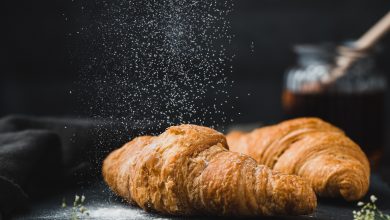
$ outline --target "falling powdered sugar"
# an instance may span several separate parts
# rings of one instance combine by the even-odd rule
[[[81,88],[78,95],[87,106],[90,115],[120,124],[127,129],[148,127],[163,128],[171,124],[191,123],[220,128],[231,120],[224,110],[231,109],[229,90],[232,84],[226,75],[232,71],[231,62],[233,57],[226,48],[231,42],[233,36],[230,32],[230,24],[227,18],[233,7],[233,1],[205,0],[172,0],[132,1],[117,0],[113,1],[99,0],[93,5],[82,5],[83,12],[90,21],[79,30],[85,49],[81,50],[82,76],[79,82]],[[124,132],[122,128],[118,133]]]

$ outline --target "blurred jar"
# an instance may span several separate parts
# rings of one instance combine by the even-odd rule
[[[337,78],[326,85],[322,85],[321,82],[328,78],[336,60],[339,55],[338,50],[333,45],[299,45],[294,47],[294,50],[297,55],[297,65],[286,72],[282,102],[286,118],[310,116],[318,117],[335,125],[343,129],[350,138],[359,144],[368,156],[372,166],[376,167],[383,152],[384,145],[385,109],[385,92],[387,85],[385,77],[377,71],[374,58],[372,54],[364,53],[358,54],[359,58],[342,76]]]

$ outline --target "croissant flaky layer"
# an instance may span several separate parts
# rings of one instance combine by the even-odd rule
[[[358,200],[366,194],[369,186],[370,169],[368,159],[358,145],[351,140],[339,129],[317,118],[299,118],[297,119],[289,120],[276,125],[256,129],[249,133],[233,132],[227,135],[227,138],[230,150],[248,155],[254,158],[260,164],[266,165],[277,171],[290,174],[296,174],[304,177],[309,180],[314,190],[319,196],[332,197],[337,197],[341,196],[349,201]]]
[[[212,129],[194,125],[181,125],[171,127],[157,137],[145,136],[136,138],[110,154],[105,160],[103,166],[103,175],[106,182],[114,192],[128,201],[141,207],[146,210],[175,215],[197,215],[201,214],[220,215],[294,215],[307,214],[313,212],[316,206],[316,197],[308,182],[299,176],[282,174],[274,172],[265,166],[257,164],[255,160],[245,155],[228,151],[227,143],[224,135]]]

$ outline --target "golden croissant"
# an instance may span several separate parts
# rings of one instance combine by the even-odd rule
[[[367,192],[369,185],[370,169],[368,159],[359,146],[351,140],[339,129],[317,118],[299,118],[297,119],[289,120],[276,125],[256,129],[249,133],[236,132],[232,132],[227,135],[227,140],[231,151],[238,152],[251,156],[259,163],[269,166],[273,170],[289,174],[295,174],[304,177],[309,180],[313,188],[317,195],[327,197],[337,197],[341,196],[348,201],[353,201],[362,198]]]
[[[177,215],[197,215],[201,214],[214,215],[242,215],[246,216],[261,215],[296,215],[312,213],[316,206],[316,195],[306,180],[298,176],[277,173],[262,165],[258,165],[256,161],[248,156],[228,151],[226,140],[224,135],[212,129],[194,125],[181,125],[171,127],[157,137],[145,136],[136,138],[113,152],[104,160],[103,169],[103,175],[106,182],[116,194],[148,211]]]

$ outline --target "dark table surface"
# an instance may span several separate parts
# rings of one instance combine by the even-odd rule
[[[214,217],[180,217],[164,216],[156,214],[150,214],[137,207],[129,205],[123,202],[112,193],[102,181],[98,181],[87,186],[66,189],[63,191],[40,200],[33,201],[30,210],[13,216],[12,219],[18,220],[27,219],[72,219],[72,204],[74,200],[75,194],[82,195],[86,197],[84,204],[88,210],[89,216],[77,212],[80,219],[112,219],[116,220],[133,219],[217,219]],[[331,219],[338,220],[353,219],[352,211],[359,209],[356,202],[346,202],[339,199],[319,199],[319,205],[314,214],[308,216],[288,217],[260,218],[263,219]],[[366,197],[362,201],[368,201],[369,196],[373,194],[378,197],[377,206],[386,213],[390,213],[390,188],[377,174],[372,175],[370,190]],[[64,197],[68,207],[62,208],[61,206]]]

